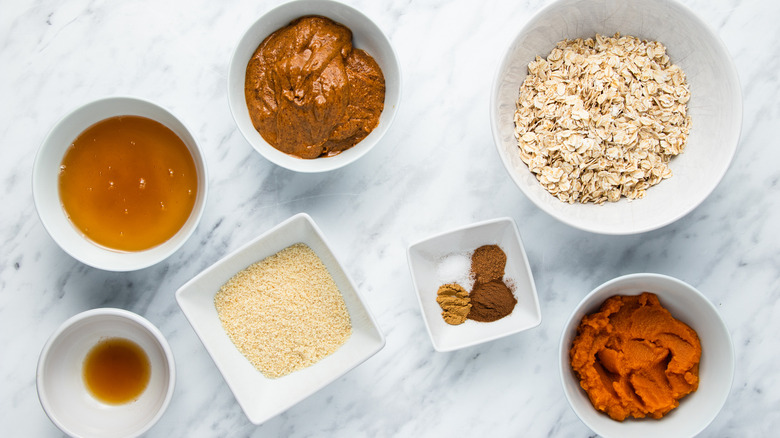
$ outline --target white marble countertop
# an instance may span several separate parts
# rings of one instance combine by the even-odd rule
[[[536,0],[474,2],[470,0],[381,1],[349,0],[388,33],[402,64],[404,85],[401,109],[384,142],[357,163],[326,174],[295,174],[265,161],[239,134],[228,110],[226,91],[227,62],[242,31],[277,1],[157,1],[5,0],[0,8],[0,206],[0,346],[0,436],[59,436],[44,413],[36,396],[35,371],[40,350],[56,327],[73,314],[96,307],[118,307],[137,312],[156,324],[169,340],[177,362],[177,388],[169,408],[148,436],[592,436],[566,403],[555,363],[562,324],[583,295],[606,280],[632,272],[657,272],[677,277],[699,288],[718,307],[730,330],[737,356],[735,380],[728,402],[703,436],[776,436],[780,427],[780,303],[780,250],[776,228],[780,221],[778,148],[780,2],[752,0],[684,0],[715,30],[733,55],[743,85],[744,121],[739,149],[730,170],[712,195],[692,213],[667,227],[641,235],[617,237],[591,234],[563,225],[536,208],[509,179],[495,150],[488,122],[488,92],[501,56],[519,26],[547,2]],[[260,427],[250,424],[174,300],[174,292],[191,277],[245,242],[300,211],[311,215],[356,283],[386,336],[386,348],[344,377]],[[152,100],[181,117],[202,143],[209,166],[211,184],[207,209],[195,235],[171,258],[151,268],[129,273],[105,272],[85,266],[64,253],[47,234],[36,214],[31,191],[31,169],[36,150],[53,124],[69,111],[86,102],[110,95],[132,95]],[[446,229],[501,216],[513,217],[520,229],[539,293],[543,318],[539,328],[453,353],[435,353],[425,331],[408,270],[406,252],[408,244]]]

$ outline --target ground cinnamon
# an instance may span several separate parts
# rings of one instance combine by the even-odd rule
[[[471,309],[467,317],[473,320],[483,322],[492,322],[511,314],[517,302],[512,292],[502,280],[495,280],[487,283],[477,283],[470,294],[471,304]]]
[[[467,315],[468,319],[483,322],[492,322],[511,314],[517,302],[512,292],[503,280],[507,258],[505,252],[497,245],[485,245],[476,249],[472,255],[471,274],[475,282],[469,297],[471,301],[471,309]]]

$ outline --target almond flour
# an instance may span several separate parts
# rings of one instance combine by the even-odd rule
[[[303,243],[298,243],[252,265],[237,274],[221,287],[215,296],[214,303],[225,331],[241,353],[267,378],[277,378],[310,366],[333,353],[347,341],[352,332],[350,317],[343,298],[330,274],[320,259],[312,249]]]

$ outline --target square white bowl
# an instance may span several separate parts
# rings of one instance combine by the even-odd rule
[[[385,338],[352,282],[332,252],[319,229],[309,215],[301,213],[288,219],[211,266],[181,287],[176,293],[177,302],[214,361],[247,417],[253,424],[260,424],[284,411],[337,379],[382,349],[385,344]],[[214,297],[220,287],[237,273],[250,265],[299,242],[306,244],[317,254],[333,278],[344,299],[351,319],[352,335],[337,351],[311,366],[277,379],[266,378],[243,356],[232,342],[223,328],[214,305]]]
[[[441,352],[451,351],[494,340],[538,326],[541,322],[541,313],[538,298],[529,263],[515,222],[510,218],[499,218],[473,224],[430,237],[409,246],[408,251],[408,261],[413,282],[427,330],[435,350]],[[504,279],[507,284],[513,284],[517,304],[511,314],[497,321],[486,323],[469,320],[459,325],[452,325],[445,323],[441,315],[442,310],[436,300],[438,287],[451,280],[440,278],[440,266],[447,256],[470,254],[478,247],[495,243],[502,248],[507,256]],[[467,289],[467,285],[460,284]]]

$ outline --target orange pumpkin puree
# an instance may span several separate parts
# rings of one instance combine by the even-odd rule
[[[608,414],[612,419],[621,421],[628,417],[641,418],[648,416],[659,419],[679,405],[678,400],[697,389],[699,381],[698,371],[701,354],[701,344],[695,331],[682,322],[674,318],[668,310],[662,307],[656,295],[646,292],[636,296],[613,296],[605,301],[599,311],[583,318],[570,351],[571,366],[580,379],[580,383],[595,408]]]

